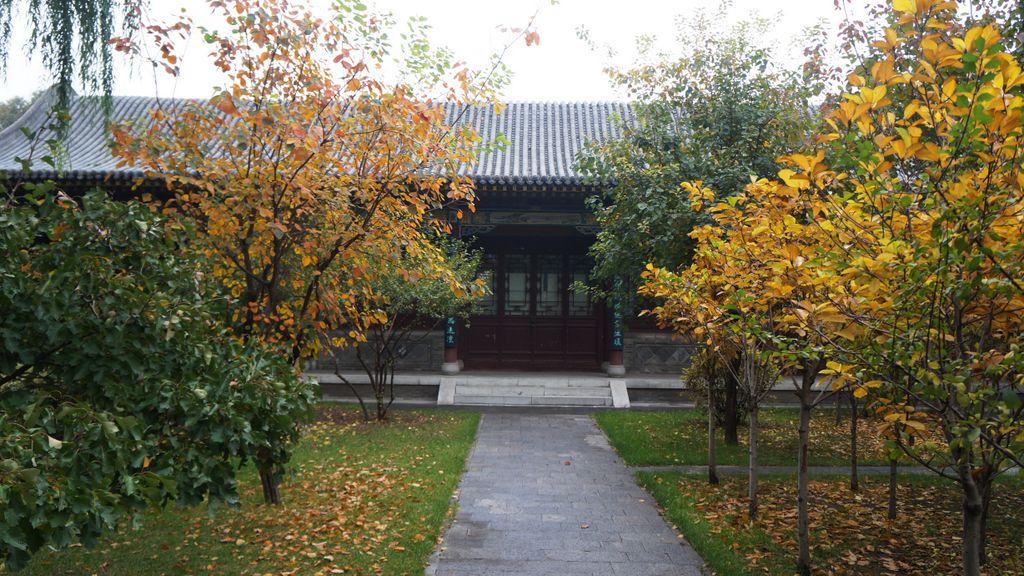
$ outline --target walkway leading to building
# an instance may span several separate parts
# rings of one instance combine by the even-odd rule
[[[701,574],[702,560],[658,514],[649,496],[635,484],[631,471],[625,467],[588,415],[505,414],[485,413],[482,418],[476,443],[471,453],[459,491],[458,512],[426,574],[436,576],[594,576],[617,575],[642,576],[696,576]]]

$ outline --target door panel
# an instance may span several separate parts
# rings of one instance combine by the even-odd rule
[[[588,293],[584,291],[568,291],[568,316],[578,318],[592,318],[594,314],[594,308]],[[587,284],[590,270],[592,266],[591,260],[583,255],[568,255],[568,274],[570,287],[576,283]]]
[[[549,325],[535,324],[532,329],[532,351],[538,354],[553,355],[560,355],[564,352],[563,347],[564,337],[564,326],[560,324]]]
[[[483,362],[498,363],[500,349],[499,340],[501,328],[498,315],[499,305],[498,295],[500,291],[498,287],[500,281],[497,255],[487,254],[481,261],[481,271],[490,277],[490,294],[478,301],[477,306],[477,313],[472,320],[471,329],[465,333],[461,345],[469,356]]]
[[[543,254],[535,256],[534,269],[535,316],[544,317],[561,317],[563,313],[563,303],[565,292],[562,280],[563,268],[562,255]]]
[[[467,338],[466,346],[472,355],[493,354],[496,358],[499,348],[498,343],[499,327],[496,322],[479,319],[472,323],[472,338]]]
[[[482,317],[493,318],[498,315],[498,284],[500,280],[498,266],[498,256],[491,254],[486,254],[482,259],[480,267],[481,272],[489,277],[489,283],[490,293],[478,301],[477,306],[477,315]]]
[[[499,341],[502,354],[515,354],[528,356],[531,350],[530,343],[530,327],[527,320],[523,319],[517,321],[504,322],[500,330]]]
[[[506,255],[502,274],[504,295],[502,315],[507,316],[530,316],[531,289],[530,282],[530,257],[526,255]]]
[[[567,327],[567,348],[566,353],[574,355],[588,355],[593,353],[598,344],[597,340],[596,327],[594,323],[571,325]]]
[[[501,246],[489,251],[483,265],[492,273],[492,296],[479,307],[480,313],[471,319],[469,328],[464,335],[467,344],[461,347],[467,367],[557,370],[595,370],[599,368],[602,337],[600,318],[586,293],[573,293],[569,288],[573,282],[585,281],[590,267],[590,261],[580,253],[551,251],[559,242],[537,239],[534,250],[501,251]]]

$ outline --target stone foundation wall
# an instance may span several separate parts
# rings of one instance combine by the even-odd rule
[[[443,331],[439,330],[414,331],[406,341],[399,353],[399,359],[396,366],[396,372],[439,372],[443,363],[444,351]],[[311,362],[310,369],[316,371],[333,372],[335,368],[335,357],[338,361],[338,369],[344,372],[362,372],[363,368],[358,360],[355,348],[343,348],[323,351],[320,356]],[[369,345],[363,344],[363,354],[367,361],[371,358]]]
[[[634,330],[625,332],[623,345],[624,359],[627,374],[647,373],[652,374],[677,374],[690,363],[690,359],[696,348],[692,345],[683,343],[669,332],[640,330]]]
[[[629,330],[624,335],[624,359],[627,373],[638,374],[677,374],[688,365],[695,347],[673,338],[671,333],[653,330]],[[443,330],[417,331],[408,342],[396,368],[400,372],[439,372],[444,359]],[[352,347],[336,350],[324,351],[320,357],[310,362],[308,370],[323,372],[333,372],[335,355],[339,361],[339,369],[346,373],[363,372]]]

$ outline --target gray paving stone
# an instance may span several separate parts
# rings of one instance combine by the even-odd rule
[[[458,492],[459,509],[426,573],[435,576],[662,576],[694,576],[702,573],[703,561],[659,515],[649,496],[636,485],[631,472],[621,461],[587,415],[486,413],[482,418],[479,433]]]
[[[531,398],[531,404],[536,405],[569,406],[613,406],[612,398],[610,392],[604,396],[589,396],[585,395],[577,396],[555,395],[536,396]]]

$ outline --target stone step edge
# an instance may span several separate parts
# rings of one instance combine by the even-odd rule
[[[529,397],[533,396],[544,397],[610,397],[612,393],[611,388],[607,386],[600,388],[585,388],[563,389],[532,387],[499,386],[477,387],[467,387],[455,385],[455,395],[480,396],[512,396]]]
[[[538,387],[563,389],[570,388],[588,388],[607,387],[609,378],[600,378],[573,380],[546,379],[540,378],[469,378],[456,375],[448,377],[454,379],[457,386],[478,387],[498,386],[521,387]]]
[[[484,405],[535,406],[613,406],[612,397],[560,396],[476,396],[456,395],[454,399],[454,405]]]

